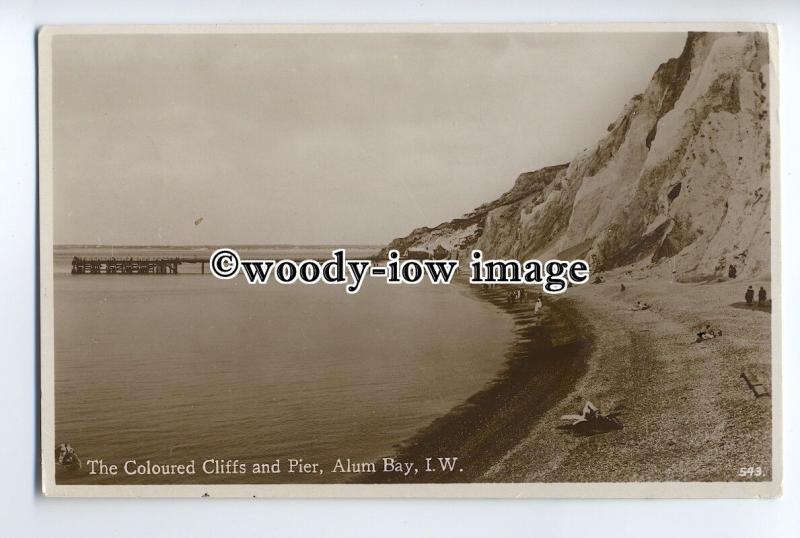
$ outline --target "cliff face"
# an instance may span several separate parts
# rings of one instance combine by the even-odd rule
[[[431,229],[422,227],[386,246],[400,250],[457,251],[463,257],[473,248],[481,248],[487,256],[510,258],[585,258],[595,271],[633,264],[655,272],[676,273],[679,279],[698,280],[726,275],[729,265],[735,265],[740,276],[769,276],[770,254],[770,160],[768,82],[769,59],[766,34],[749,33],[733,34],[690,33],[681,55],[659,66],[645,91],[630,100],[603,139],[568,163],[522,174],[509,192],[467,215]]]

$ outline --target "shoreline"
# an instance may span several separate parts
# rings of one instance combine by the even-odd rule
[[[342,477],[345,483],[377,484],[468,483],[710,482],[765,481],[779,475],[780,459],[771,460],[773,397],[756,397],[739,374],[755,374],[771,393],[771,306],[742,307],[741,297],[747,284],[770,286],[768,281],[748,280],[707,283],[677,283],[670,280],[608,273],[606,282],[573,287],[566,294],[544,297],[544,309],[538,318],[533,315],[533,298],[510,304],[506,299],[507,286],[489,289],[457,283],[458,292],[491,304],[514,321],[512,339],[505,349],[487,351],[486,356],[497,360],[497,369],[477,391],[394,446],[386,455],[424,470],[426,458],[432,458],[437,471],[406,476],[396,472],[379,472]],[[619,413],[624,430],[580,437],[562,429],[561,415],[578,413],[588,399],[603,412]],[[722,329],[725,336],[695,344],[695,334],[707,324]],[[736,473],[746,464],[761,469],[759,478],[740,478]],[[440,471],[437,458],[459,458],[453,471]],[[632,308],[639,299],[652,306],[645,311]],[[382,468],[382,458],[376,459],[376,469]],[[461,375],[456,367],[447,375]],[[334,483],[324,479],[314,484]]]
[[[591,323],[595,338],[587,372],[564,400],[545,413],[523,441],[506,454],[484,476],[494,482],[559,482],[741,482],[769,481],[779,475],[780,459],[772,460],[772,426],[773,404],[772,390],[771,315],[763,310],[738,308],[737,302],[748,284],[769,286],[769,281],[741,280],[699,284],[682,284],[666,279],[628,277],[620,273],[609,275],[605,283],[576,288],[570,298]],[[618,413],[624,429],[588,436],[573,436],[557,429],[560,415],[578,412],[588,399],[604,412]],[[723,331],[721,337],[697,343],[695,334],[708,324]],[[765,397],[757,397],[742,377],[756,376],[770,394]],[[758,475],[740,475],[742,466],[758,468]],[[645,311],[632,308],[640,300],[652,306]]]
[[[546,298],[540,324],[533,319],[531,301],[507,305],[504,288],[472,290],[478,298],[489,301],[515,318],[515,340],[507,351],[505,366],[485,387],[396,447],[394,458],[424,468],[426,459],[459,457],[455,470],[406,476],[380,472],[355,478],[356,483],[474,483],[704,482],[773,481],[781,459],[772,461],[772,427],[771,314],[766,308],[743,308],[735,301],[748,283],[769,285],[768,281],[733,281],[685,285],[663,279],[635,278],[611,274],[606,282],[571,288],[569,294]],[[582,437],[562,428],[561,415],[578,413],[588,399],[603,412],[619,413],[624,429]],[[707,324],[723,329],[723,337],[695,344],[695,333]],[[755,397],[742,376],[756,375],[771,395]],[[760,469],[757,477],[738,475],[743,464]],[[633,307],[639,299],[653,306],[640,312]]]
[[[470,291],[477,299],[489,302],[511,316],[515,323],[515,339],[505,353],[506,360],[501,370],[477,392],[397,446],[393,457],[399,461],[413,461],[417,467],[424,468],[425,458],[459,458],[454,472],[434,472],[408,476],[379,472],[354,478],[354,483],[453,483],[480,482],[487,471],[523,440],[542,416],[572,392],[576,384],[586,373],[593,346],[591,328],[570,299],[563,297],[545,299],[546,303],[538,319],[533,316],[533,300],[529,299],[516,303],[508,303],[505,294],[508,288],[484,289],[472,285]]]

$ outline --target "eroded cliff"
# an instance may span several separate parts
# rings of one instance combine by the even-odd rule
[[[464,216],[433,228],[420,228],[390,243],[386,248],[464,256],[473,248],[481,248],[487,256],[510,258],[587,258],[595,272],[633,264],[654,272],[669,272],[684,280],[702,280],[726,275],[729,265],[735,265],[740,276],[769,275],[770,258],[770,156],[768,84],[769,66],[767,36],[759,33],[690,33],[682,54],[660,65],[644,92],[632,98],[601,140],[568,163],[521,174],[510,191]]]

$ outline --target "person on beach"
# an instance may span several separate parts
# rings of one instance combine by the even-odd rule
[[[620,285],[620,292],[624,292],[626,289],[625,285],[622,282]]]
[[[541,296],[539,296],[536,301],[535,305],[534,306],[534,315],[538,315],[543,305]]]
[[[703,335],[703,339],[712,339],[716,336],[714,331],[712,329],[711,325],[707,324],[705,329],[702,333]]]
[[[765,304],[767,300],[767,293],[764,287],[762,286],[761,286],[758,293],[758,306],[761,306]]]
[[[704,341],[705,340],[713,338],[713,334],[712,336],[708,331],[704,330],[697,333],[697,337],[696,342],[699,343]]]
[[[748,287],[745,294],[745,300],[748,306],[750,306],[753,304],[754,296],[754,291],[752,287],[753,286],[748,286]]]
[[[696,342],[699,343],[705,340],[713,339],[722,336],[722,332],[721,329],[715,329],[709,324],[707,324],[704,330],[697,333],[697,337]]]

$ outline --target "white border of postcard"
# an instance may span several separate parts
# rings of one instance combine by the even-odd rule
[[[618,23],[614,24],[422,24],[214,25],[139,25],[43,26],[38,33],[39,205],[41,404],[42,490],[48,496],[73,497],[202,497],[331,498],[642,498],[740,498],[775,497],[781,494],[782,473],[781,279],[780,266],[780,194],[778,97],[778,30],[774,24],[735,23]],[[764,32],[769,36],[770,70],[771,200],[772,274],[774,305],[772,321],[773,451],[772,482],[635,482],[613,483],[502,483],[365,485],[345,484],[302,485],[296,484],[260,485],[56,485],[55,464],[51,447],[55,446],[54,375],[53,230],[52,48],[52,38],[57,35],[94,34],[188,34],[319,33],[495,33],[540,32],[682,32],[687,31]]]

